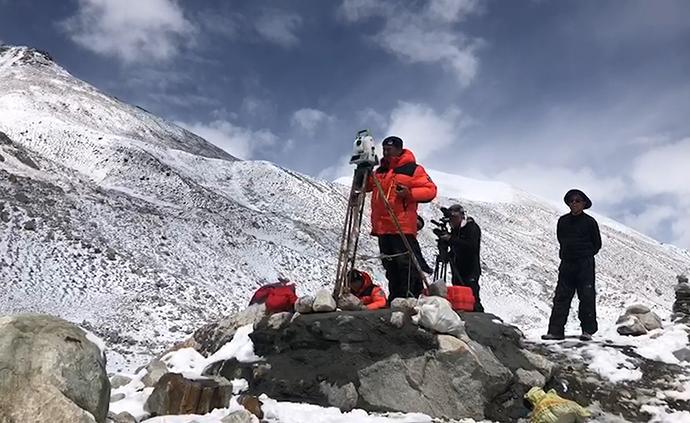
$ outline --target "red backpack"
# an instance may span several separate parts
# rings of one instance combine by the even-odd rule
[[[287,280],[279,278],[279,282],[274,283],[261,286],[254,294],[251,299],[249,305],[265,303],[267,311],[272,312],[292,311],[297,299],[295,284]]]

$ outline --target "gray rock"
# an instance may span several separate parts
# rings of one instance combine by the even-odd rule
[[[111,395],[110,399],[110,403],[120,401],[126,397],[127,396],[123,393],[119,393],[117,394]]]
[[[259,420],[253,415],[253,414],[246,410],[238,410],[224,417],[219,421],[222,423],[253,423]]]
[[[663,328],[663,323],[660,317],[655,313],[650,311],[650,312],[637,316],[641,322],[644,326],[646,330],[650,331]]]
[[[295,305],[295,309],[297,313],[304,314],[311,313],[313,310],[314,296],[305,296],[298,298]]]
[[[683,361],[690,362],[690,348],[685,347],[680,349],[673,352],[673,354],[679,361]]]
[[[517,369],[516,374],[518,381],[527,387],[527,389],[534,387],[543,387],[546,382],[546,378],[540,372],[535,370],[529,371],[522,369]]]
[[[265,304],[254,304],[240,312],[229,316],[219,321],[208,324],[202,327],[195,332],[193,336],[193,340],[196,348],[200,353],[208,356],[216,352],[224,345],[232,340],[237,329],[245,325],[258,323],[266,314],[266,309]]]
[[[288,312],[278,312],[280,313],[275,313],[269,316],[268,321],[268,325],[272,328],[277,330],[290,321],[292,317],[292,313]]]
[[[332,385],[325,381],[320,384],[321,393],[325,395],[330,406],[338,407],[341,411],[349,411],[355,408],[358,398],[357,390],[352,382],[351,382],[340,387]]]
[[[137,423],[137,422],[136,418],[129,413],[127,412],[122,412],[118,414],[117,414],[110,412],[108,414],[108,419],[109,419],[114,423]]]
[[[106,251],[106,256],[108,259],[109,260],[115,260],[116,258],[116,252],[114,249],[110,248],[109,247]]]
[[[316,295],[313,306],[313,311],[318,313],[325,312],[331,312],[336,310],[336,302],[332,294],[329,290],[320,290]]]
[[[85,332],[75,325],[62,319],[47,315],[22,314],[0,318],[0,422],[25,422],[52,421],[83,423],[103,423],[106,419],[110,395],[110,385],[106,371],[106,360],[99,347],[88,339]]]
[[[466,342],[455,337],[450,335],[445,335],[441,334],[437,336],[439,344],[439,351],[445,353],[453,353],[465,351],[469,350],[469,347]]]
[[[159,360],[155,359],[150,362],[146,368],[147,373],[142,379],[142,381],[146,387],[154,387],[164,374],[169,373],[166,364]]]
[[[444,344],[443,350],[408,359],[395,355],[361,370],[358,375],[360,382],[359,393],[362,400],[373,407],[408,412],[418,412],[449,419],[471,418],[477,420],[483,420],[485,416],[485,405],[509,386],[513,378],[512,373],[499,362],[491,351],[473,341],[466,343],[459,339],[451,340],[452,337],[442,337],[438,340]],[[464,398],[458,402],[456,398]]]
[[[31,219],[31,220],[25,222],[23,226],[25,230],[35,230],[37,226],[37,223],[35,219]]]
[[[662,319],[655,313],[651,311],[648,307],[641,304],[636,304],[627,308],[625,313],[619,317],[616,323],[618,326],[617,330],[620,334],[625,335],[639,336],[645,334],[649,331],[663,328]]]
[[[629,316],[624,320],[619,319],[617,328],[617,332],[622,335],[638,336],[646,334],[647,330],[642,322],[635,316]]]
[[[447,298],[447,286],[445,280],[437,280],[429,286],[428,291],[428,296],[438,296],[443,298]]]
[[[634,304],[626,308],[625,314],[643,314],[648,313],[651,311],[649,307],[645,305],[641,304]]]
[[[339,297],[337,301],[337,308],[344,310],[354,311],[363,309],[365,307],[360,299],[354,295],[350,293],[346,293]]]
[[[552,378],[557,369],[557,367],[553,362],[542,356],[534,353],[528,350],[522,350],[522,354],[528,361],[531,364],[548,380]]]

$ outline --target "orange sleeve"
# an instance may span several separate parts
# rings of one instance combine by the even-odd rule
[[[372,293],[372,297],[373,301],[366,306],[370,310],[374,310],[379,309],[386,308],[387,304],[387,298],[385,293],[382,288],[378,286],[374,286]]]
[[[410,192],[414,201],[418,203],[426,203],[431,201],[437,196],[437,187],[422,166],[418,165],[412,177],[410,184]]]

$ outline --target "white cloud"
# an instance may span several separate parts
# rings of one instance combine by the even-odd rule
[[[335,121],[335,117],[331,116],[324,112],[319,110],[308,108],[303,108],[293,113],[291,120],[291,125],[299,128],[307,134],[311,136],[315,134],[317,128],[320,124]]]
[[[433,154],[445,151],[453,151],[461,141],[462,131],[472,122],[464,117],[459,109],[451,106],[440,114],[426,104],[420,104],[401,102],[396,108],[391,111],[389,119],[369,107],[357,114],[363,119],[374,119],[382,128],[387,127],[385,135],[377,135],[376,130],[372,131],[377,143],[377,149],[380,155],[381,143],[386,136],[395,135],[403,139],[404,147],[411,150],[421,165],[428,167],[433,161]],[[339,178],[351,176],[354,168],[349,164],[350,154],[349,150],[347,155],[340,158],[336,164],[321,171],[317,177],[329,180],[335,180]]]
[[[178,54],[181,46],[192,41],[196,31],[194,25],[185,17],[182,9],[176,0],[149,0],[145,1],[131,0],[78,0],[78,8],[75,15],[62,22],[61,26],[67,31],[73,41],[85,48],[99,54],[120,59],[125,63],[159,61],[170,59]]]
[[[606,177],[596,174],[591,168],[576,167],[572,168],[556,167],[551,167],[533,164],[513,167],[501,171],[493,175],[493,179],[500,180],[557,204],[562,204],[562,198],[569,189],[576,188],[585,192],[592,200],[594,208],[601,209],[618,203],[634,195],[628,188],[630,187],[622,177]]]
[[[362,111],[357,112],[357,118],[361,121],[363,125],[372,122],[377,126],[382,128],[387,125],[387,118],[378,112],[371,108],[368,108]]]
[[[676,142],[662,145],[652,144],[649,149],[636,158],[630,171],[636,192],[640,198],[650,198],[655,196],[663,198],[664,204],[649,203],[644,210],[636,215],[626,217],[626,222],[641,231],[658,231],[664,221],[670,222],[669,228],[673,243],[686,248],[690,248],[690,215],[687,211],[690,207],[690,167],[687,162],[690,157],[690,138],[686,138]]]
[[[665,221],[673,220],[677,218],[678,212],[677,208],[664,204],[651,204],[642,211],[635,214],[630,213],[626,213],[623,218],[625,224],[637,230],[642,233],[649,234],[653,234],[658,230],[659,224]]]
[[[217,120],[206,124],[198,122],[193,123],[175,122],[178,125],[198,135],[236,157],[242,159],[249,159],[253,158],[256,152],[263,148],[274,146],[278,141],[278,137],[269,130],[263,129],[257,131],[237,126],[227,121],[221,120]]]
[[[250,115],[265,115],[270,113],[274,106],[274,104],[267,100],[261,99],[255,96],[250,95],[243,98],[241,106],[241,110],[246,113]]]
[[[461,131],[470,123],[469,119],[464,118],[460,110],[452,106],[440,114],[427,105],[402,102],[391,112],[390,119],[386,135],[396,135],[403,139],[404,147],[413,151],[419,161],[430,158],[435,153],[442,151],[451,152],[455,144],[460,141]]]
[[[299,38],[294,34],[302,23],[302,19],[298,14],[275,10],[272,10],[264,12],[260,18],[254,24],[254,28],[264,39],[284,47],[291,47],[299,44]]]
[[[385,22],[384,27],[374,38],[380,46],[410,62],[440,63],[443,67],[454,74],[461,86],[468,86],[477,74],[479,63],[475,53],[484,43],[481,39],[469,37],[458,30],[455,25],[469,15],[482,12],[482,3],[478,0],[427,0],[423,9],[417,11],[409,7],[401,7],[399,2],[382,0],[378,1],[368,0],[344,0],[339,10],[341,16],[348,21],[358,21],[377,16],[382,17]]]
[[[643,193],[652,195],[659,194],[674,194],[685,199],[690,195],[690,167],[688,163],[690,156],[690,137],[677,142],[661,146],[656,146],[645,153],[637,157],[633,165],[632,176],[636,184]],[[690,204],[690,199],[684,201]]]

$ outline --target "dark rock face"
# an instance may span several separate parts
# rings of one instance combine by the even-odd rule
[[[394,411],[426,413],[434,417],[455,419],[468,418],[513,421],[526,416],[530,411],[524,407],[522,396],[534,381],[543,384],[552,373],[554,365],[542,357],[521,349],[521,333],[514,328],[497,322],[498,318],[490,314],[462,313],[469,336],[460,338],[432,333],[413,324],[410,311],[388,309],[300,315],[277,326],[265,318],[256,325],[251,337],[256,354],[264,358],[263,362],[252,365],[228,361],[211,365],[204,373],[229,377],[242,376],[249,381],[249,393],[255,395],[264,393],[277,400],[306,402],[326,406],[335,406],[345,411],[355,408],[378,412]]]

